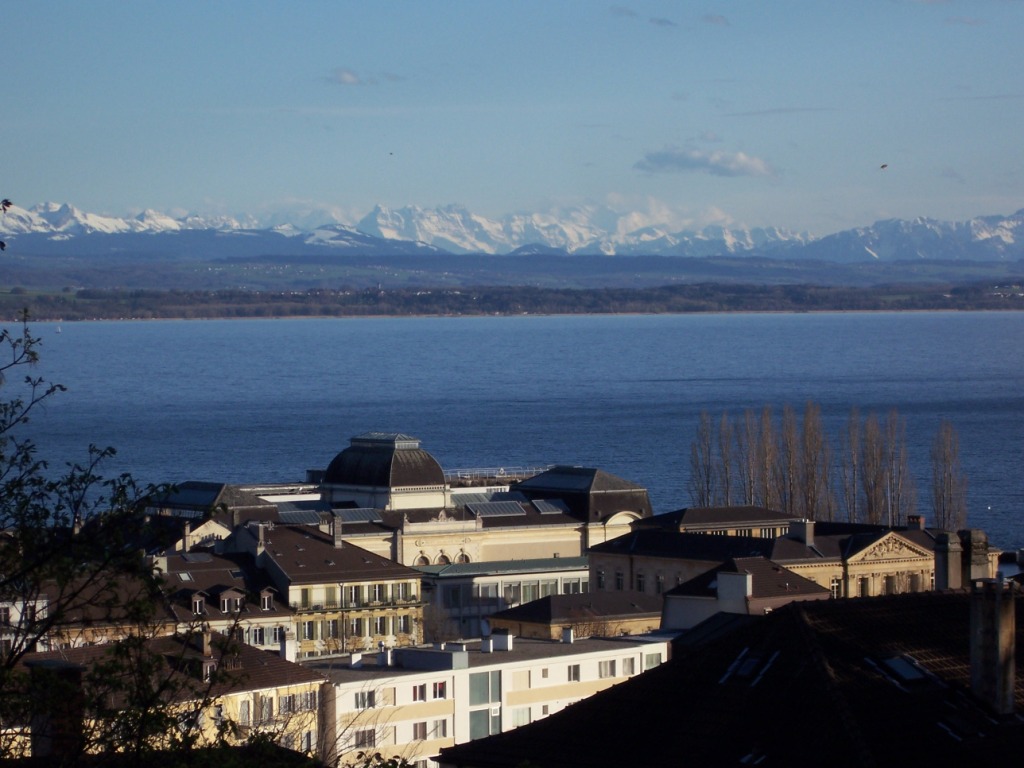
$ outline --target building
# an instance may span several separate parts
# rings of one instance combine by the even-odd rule
[[[521,729],[442,750],[439,762],[446,768],[515,768],[526,764],[549,768],[619,768],[624,765],[811,766],[1004,765],[1017,761],[1024,748],[1024,684],[1012,671],[1024,664],[1024,645],[1012,639],[1024,626],[1020,591],[990,580],[972,585],[972,592],[920,593],[864,599],[794,602],[760,618],[742,621],[732,633],[716,635],[713,641],[680,649],[667,664]]]
[[[627,535],[594,547],[589,551],[592,590],[632,590],[659,595],[736,557],[763,557],[827,589],[836,597],[879,595],[956,588],[974,578],[994,577],[1000,551],[989,547],[982,531],[966,531],[956,534],[925,529],[919,519],[916,527],[893,529],[878,526],[819,522],[804,520],[791,524],[788,535],[776,538],[736,536],[711,536],[704,533],[682,533],[669,529],[640,526]]]
[[[576,637],[611,637],[647,634],[658,631],[662,624],[662,600],[656,596],[630,592],[596,592],[589,594],[553,594],[494,614],[487,620],[492,630],[507,632],[522,637],[554,640],[563,637],[567,629]]]
[[[238,528],[224,544],[225,551],[248,554],[265,574],[281,599],[292,611],[299,658],[376,648],[382,643],[388,646],[413,645],[422,640],[423,609],[420,573],[341,539],[341,523],[331,520],[330,534],[315,526],[296,526],[253,523]]]
[[[725,507],[697,507],[685,508],[653,516],[634,523],[633,527],[653,527],[682,532],[702,533],[750,537],[772,538],[787,535],[790,525],[803,518],[756,506],[730,506]]]
[[[589,593],[589,569],[586,557],[557,557],[542,559],[474,562],[419,566],[415,569],[422,573],[425,599],[425,639],[429,642],[485,635],[486,619],[494,613],[551,595],[576,595]]]
[[[320,753],[323,740],[319,725],[324,675],[284,659],[280,654],[263,651],[205,630],[146,639],[141,645],[124,646],[119,642],[27,655],[22,661],[32,676],[33,721],[22,726],[34,757],[46,756],[60,743],[62,753],[108,751],[138,747],[157,750],[175,742],[179,735],[166,729],[174,727],[188,733],[195,747],[214,744],[226,737],[227,743],[243,743],[258,732],[291,750]],[[238,728],[221,729],[228,722]]]
[[[664,593],[661,620],[662,629],[683,630],[690,629],[716,614],[763,615],[794,601],[831,599],[832,595],[829,590],[763,557],[734,558]]]
[[[332,698],[325,701],[325,721],[334,723],[333,741],[338,752],[324,755],[328,760],[349,758],[358,751],[374,750],[386,757],[401,757],[416,765],[425,765],[444,747],[504,732],[544,718],[613,685],[621,683],[663,663],[669,656],[670,642],[663,637],[576,640],[570,634],[564,642],[530,640],[498,633],[486,638],[431,647],[393,649],[378,653],[308,663],[310,668],[331,678]]]

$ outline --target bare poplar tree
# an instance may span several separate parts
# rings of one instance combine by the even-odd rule
[[[714,434],[711,417],[706,411],[702,411],[699,418],[697,438],[690,445],[690,486],[689,490],[692,505],[696,507],[708,507],[712,505],[715,497]]]
[[[778,509],[780,504],[775,477],[775,472],[777,449],[772,411],[769,406],[765,406],[761,413],[757,447],[756,503],[766,508],[773,509]]]
[[[783,407],[781,430],[779,436],[779,444],[777,470],[778,494],[781,501],[783,511],[790,515],[804,514],[804,510],[799,509],[802,495],[798,492],[800,447],[796,414],[793,408],[788,404]]]
[[[967,481],[960,466],[958,436],[956,430],[948,420],[942,420],[931,449],[932,481],[932,500],[936,527],[943,530],[956,531],[966,527],[967,509],[966,493],[967,489]]]
[[[842,490],[843,505],[848,522],[857,522],[860,518],[860,481],[861,467],[860,458],[861,450],[860,417],[857,409],[853,408],[849,415],[844,433],[844,448],[841,462]]]
[[[802,453],[800,463],[802,496],[801,511],[808,519],[831,519],[831,512],[826,513],[825,507],[828,502],[828,444],[825,438],[821,417],[820,406],[808,400],[805,406],[802,435]]]
[[[915,492],[912,475],[909,470],[906,443],[906,424],[905,419],[900,418],[896,410],[892,408],[887,415],[885,426],[885,493],[887,524],[891,527],[904,525],[909,514],[913,514],[916,506]]]
[[[864,495],[865,522],[872,524],[880,524],[886,521],[885,489],[886,483],[885,441],[877,416],[872,412],[866,419],[864,425],[861,458],[862,471],[861,478]]]
[[[743,416],[743,420],[736,432],[738,478],[740,483],[740,499],[742,504],[749,505],[755,505],[757,496],[757,465],[758,427],[756,415],[751,409],[745,409]]]
[[[733,426],[727,412],[723,412],[719,425],[718,438],[718,462],[716,470],[718,481],[718,488],[717,503],[724,506],[732,506],[734,493],[733,484]]]

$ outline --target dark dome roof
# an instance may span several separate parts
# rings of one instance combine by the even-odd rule
[[[326,470],[323,480],[323,484],[397,488],[427,486],[443,486],[445,482],[443,471],[438,462],[427,452],[419,447],[421,442],[416,438],[397,433],[370,432],[351,438],[351,445],[336,456]]]

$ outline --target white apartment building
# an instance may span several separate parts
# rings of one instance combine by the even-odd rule
[[[424,647],[388,649],[372,654],[303,664],[328,676],[333,685],[325,687],[324,714],[326,740],[320,755],[329,762],[371,749],[387,757],[401,757],[423,768],[431,767],[441,748],[510,730],[546,716],[668,660],[671,640],[666,635],[574,639],[569,631],[562,642],[518,638],[500,633],[486,638]]]

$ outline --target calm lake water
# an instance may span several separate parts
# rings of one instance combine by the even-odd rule
[[[104,474],[130,472],[141,482],[282,482],[303,480],[306,468],[321,468],[357,434],[374,429],[416,435],[446,469],[566,463],[598,467],[648,487],[656,513],[688,505],[689,448],[700,412],[741,414],[743,410],[818,402],[829,430],[838,435],[852,407],[883,416],[893,407],[905,418],[920,511],[931,519],[929,449],[941,419],[951,419],[959,432],[962,463],[969,480],[969,521],[1005,549],[1024,545],[1024,313],[639,315],[635,316],[352,319],[76,323],[32,326],[44,341],[37,373],[69,388],[33,418],[29,432],[53,467],[84,460],[89,443],[118,448]]]

